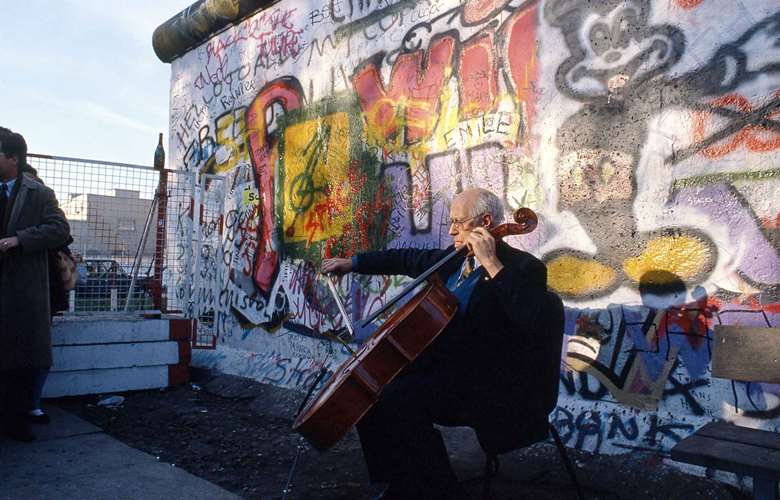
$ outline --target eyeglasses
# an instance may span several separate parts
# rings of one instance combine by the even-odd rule
[[[456,228],[454,229],[459,230],[463,229],[463,225],[469,221],[481,216],[484,214],[480,214],[464,219],[460,220],[454,219],[450,219],[450,226]]]

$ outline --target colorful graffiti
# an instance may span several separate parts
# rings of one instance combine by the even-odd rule
[[[780,12],[771,1],[679,0],[665,4],[646,0],[333,0],[315,5],[283,0],[208,39],[173,62],[170,149],[178,168],[213,175],[201,199],[220,207],[201,216],[202,237],[196,249],[179,252],[196,263],[189,312],[212,328],[217,350],[202,354],[222,369],[297,387],[312,374],[287,376],[288,358],[310,359],[310,368],[345,354],[333,348],[326,334],[344,324],[317,268],[322,258],[381,248],[433,248],[447,245],[448,200],[467,186],[481,186],[500,194],[507,212],[528,205],[541,216],[537,232],[507,241],[541,257],[548,264],[549,284],[567,304],[567,339],[561,375],[562,403],[555,418],[563,436],[577,447],[613,452],[637,448],[665,450],[705,418],[747,416],[763,427],[777,426],[780,398],[777,386],[721,382],[710,377],[713,325],[734,324],[757,315],[777,326],[780,267],[777,198],[780,151]],[[337,284],[353,322],[374,312],[405,282],[402,278],[347,276]],[[284,355],[286,347],[303,339],[313,347],[306,354]],[[230,368],[241,352],[263,361]],[[198,221],[191,206],[176,215]],[[714,22],[726,13],[734,13],[730,25]],[[356,343],[370,332],[358,331]]]

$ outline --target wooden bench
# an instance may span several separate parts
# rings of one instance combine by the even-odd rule
[[[672,450],[671,455],[674,460],[751,476],[753,480],[754,499],[777,499],[777,489],[780,478],[780,434],[773,432],[746,428],[722,422],[714,422],[706,425],[690,436],[679,442]]]
[[[753,478],[753,498],[760,500],[778,500],[778,482],[780,478],[780,433],[753,429],[722,422],[715,422],[706,425],[690,436],[679,442],[671,451],[672,459],[679,461],[745,475]],[[712,369],[713,377],[745,381],[776,383],[780,382],[780,329],[727,326],[717,325],[714,330]]]

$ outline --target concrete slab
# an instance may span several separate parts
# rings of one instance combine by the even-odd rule
[[[103,394],[107,393],[149,389],[165,387],[169,385],[169,365],[159,365],[157,366],[138,366],[121,368],[67,371],[54,371],[50,373],[44,388],[43,397],[47,398],[91,394]]]
[[[54,346],[88,344],[101,344],[126,342],[166,341],[170,339],[169,320],[132,318],[123,315],[107,319],[103,318],[71,316],[55,317],[53,321],[52,332],[52,341]]]
[[[179,362],[179,346],[177,341],[162,341],[160,342],[120,343],[61,346],[53,346],[52,353],[54,362],[51,372],[64,372],[68,371],[162,365],[175,364]]]
[[[177,498],[200,499],[236,499],[240,497],[172,465],[160,462],[155,457],[130,447],[104,434],[96,427],[62,410],[50,409],[53,424],[34,427],[39,439],[32,443],[0,442],[0,500],[25,498],[30,499],[159,499]]]

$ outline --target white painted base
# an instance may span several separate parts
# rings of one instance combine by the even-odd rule
[[[69,318],[55,318],[52,329],[52,339],[53,345],[101,344],[123,342],[140,342],[163,341],[169,340],[169,321],[161,319],[93,319],[79,317]]]
[[[52,327],[53,365],[43,391],[43,397],[58,397],[167,387],[172,383],[179,383],[187,379],[187,368],[189,357],[186,330],[183,336],[173,332],[172,323],[167,319],[138,319],[119,316],[114,317],[98,316],[94,317],[56,317]],[[183,339],[178,341],[171,337]]]
[[[68,371],[64,372],[51,372],[44,388],[43,397],[47,398],[116,392],[150,389],[169,386],[168,377],[169,370],[167,365],[157,366],[133,367],[113,369]]]
[[[66,346],[53,346],[53,362],[52,372],[146,366],[175,364],[179,362],[178,342],[172,341],[160,342],[124,343]]]

